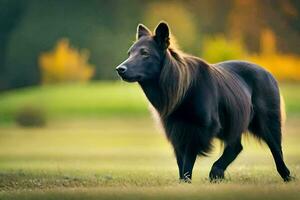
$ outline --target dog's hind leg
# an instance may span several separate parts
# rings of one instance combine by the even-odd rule
[[[284,181],[288,181],[292,180],[292,177],[290,176],[290,172],[285,163],[283,157],[282,149],[281,144],[281,122],[279,114],[270,112],[267,114],[261,112],[259,115],[255,115],[249,127],[249,129],[252,133],[258,137],[263,139],[267,144],[273,156],[276,166],[278,172],[283,179]]]
[[[209,177],[211,181],[214,181],[219,180],[224,178],[224,172],[226,169],[235,159],[242,150],[243,148],[241,143],[241,139],[240,137],[234,142],[226,145],[223,153],[219,159],[214,163],[209,174]]]
[[[265,140],[267,144],[270,149],[274,159],[276,166],[278,172],[283,179],[286,182],[291,180],[293,178],[290,176],[290,172],[289,170],[285,164],[283,159],[282,148],[281,150],[281,145],[276,142],[273,137],[269,137],[264,139]]]

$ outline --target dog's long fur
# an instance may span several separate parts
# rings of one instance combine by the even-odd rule
[[[163,102],[161,106],[162,110],[159,110],[160,116],[164,125],[168,137],[175,147],[185,146],[189,141],[196,142],[200,142],[194,146],[198,146],[197,153],[203,155],[209,151],[211,146],[211,140],[214,136],[218,136],[226,142],[229,143],[239,137],[242,132],[246,131],[249,124],[252,108],[249,91],[245,90],[246,84],[241,83],[237,76],[215,65],[211,65],[198,58],[184,54],[174,49],[168,49],[165,59],[160,78],[160,85],[163,98]],[[202,131],[187,120],[191,116],[191,122],[197,118],[192,111],[185,110],[183,107],[193,105],[189,102],[194,94],[195,90],[198,86],[206,88],[197,92],[204,93],[205,98],[209,98],[209,105],[205,104],[202,106],[207,106],[207,111],[211,116],[207,117],[203,122],[198,123],[204,125],[210,126],[206,123],[212,119],[214,127],[209,127],[212,131],[205,133],[208,135],[200,135]],[[218,109],[222,109],[222,112],[227,113],[226,122],[222,124],[222,120]],[[228,134],[217,134],[222,129]],[[181,117],[186,119],[177,121]],[[191,137],[192,132],[196,133]],[[224,105],[219,106],[220,102]]]
[[[193,166],[197,155],[206,155],[210,150],[213,137],[217,137],[225,143],[225,149],[223,155],[214,164],[210,173],[210,179],[223,178],[227,167],[238,155],[242,151],[241,138],[242,133],[248,131],[258,138],[264,140],[268,145],[272,153],[279,173],[285,181],[291,180],[290,173],[283,160],[281,145],[281,127],[285,117],[282,113],[284,104],[276,81],[270,73],[256,64],[242,61],[230,61],[214,64],[210,64],[199,58],[183,53],[175,47],[170,47],[169,33],[168,26],[162,22],[157,28],[153,36],[145,26],[138,26],[138,40],[131,49],[134,55],[122,64],[127,66],[128,71],[121,74],[122,78],[132,80],[130,77],[143,77],[144,79],[137,80],[151,103],[158,113],[168,139],[173,145],[179,169],[180,178],[185,180],[191,179]],[[151,52],[149,56],[141,58],[138,53],[145,46]]]
[[[188,61],[183,54],[178,52],[174,49],[169,49],[166,53],[166,57],[163,65],[160,77],[160,84],[162,91],[166,98],[164,98],[164,104],[160,113],[162,117],[165,117],[172,113],[172,112],[185,96],[192,83],[193,76],[193,72],[195,67],[194,63]],[[172,79],[169,78],[172,77]]]

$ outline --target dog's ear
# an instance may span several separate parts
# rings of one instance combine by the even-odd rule
[[[143,24],[139,24],[137,27],[137,31],[136,38],[139,39],[143,36],[149,36],[151,35],[151,31],[144,25]]]
[[[170,33],[168,24],[165,22],[160,22],[158,26],[157,26],[155,30],[155,34],[154,38],[155,40],[162,49],[167,49],[169,47],[170,43],[170,39],[169,37]]]

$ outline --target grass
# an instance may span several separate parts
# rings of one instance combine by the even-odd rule
[[[120,82],[94,82],[89,84],[51,85],[47,85],[40,87],[35,87],[10,91],[0,94],[0,122],[9,122],[13,121],[17,112],[21,109],[28,106],[37,108],[43,110],[47,114],[49,119],[61,117],[61,118],[96,117],[127,116],[147,116],[147,102],[145,97],[141,90],[139,89],[137,84],[127,84]]]
[[[298,199],[300,194],[300,183],[298,179],[292,183],[284,184],[276,171],[271,154],[264,144],[259,144],[250,137],[243,138],[244,151],[226,173],[227,180],[219,184],[211,184],[207,179],[209,170],[213,162],[221,154],[220,145],[216,142],[215,149],[209,157],[200,157],[197,161],[194,171],[193,184],[179,184],[177,178],[177,167],[171,148],[164,135],[157,131],[150,118],[146,117],[139,118],[116,118],[77,120],[51,121],[46,128],[22,128],[13,125],[0,127],[0,199],[98,199],[102,198],[109,199],[149,199],[153,198],[162,199],[177,199],[184,198],[197,199],[202,197],[208,199],[235,199],[239,198],[248,199],[266,199],[267,196],[271,199]],[[293,117],[288,121],[284,138],[283,147],[287,163],[293,174],[297,176],[300,172],[300,151],[299,147],[300,138],[298,134],[300,118]]]
[[[13,122],[18,111],[25,107],[34,107],[42,110],[46,113],[48,118],[52,119],[59,118],[85,118],[104,117],[127,116],[147,116],[147,101],[142,91],[137,84],[130,84],[122,82],[93,82],[88,84],[56,85],[39,87],[35,87],[24,89],[20,89],[0,94],[0,123],[7,122]],[[287,112],[292,115],[299,115],[300,111],[300,86],[296,84],[281,84],[281,89],[286,101]]]
[[[182,184],[178,183],[176,162],[170,145],[163,135],[153,123],[147,112],[147,104],[145,98],[136,85],[116,83],[94,83],[83,85],[62,85],[31,88],[4,93],[0,97],[0,113],[2,113],[0,122],[0,199],[154,199],[263,199],[300,199],[300,183],[299,178],[289,184],[283,183],[276,171],[275,165],[268,148],[249,137],[243,137],[244,150],[235,162],[227,169],[225,182],[217,184],[211,184],[207,178],[211,165],[221,154],[221,146],[216,140],[214,150],[209,157],[201,157],[197,160],[194,172],[192,184]],[[283,148],[286,162],[295,177],[300,175],[300,151],[299,147],[300,139],[300,98],[299,85],[285,84],[281,88],[285,97],[289,116],[283,137]],[[3,123],[13,121],[14,113],[19,109],[29,104],[42,107],[50,117],[46,127],[40,128],[23,128],[11,123]]]
[[[299,117],[300,109],[300,88],[299,84],[295,84],[289,83],[291,84],[280,84],[281,91],[285,100],[286,106],[286,110],[288,114],[293,115],[298,115]]]

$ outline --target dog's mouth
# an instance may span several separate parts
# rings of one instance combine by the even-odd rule
[[[122,75],[124,76],[120,75],[120,77],[121,77],[123,81],[130,82],[137,82],[141,80],[141,76],[139,75],[133,77],[129,77]]]

